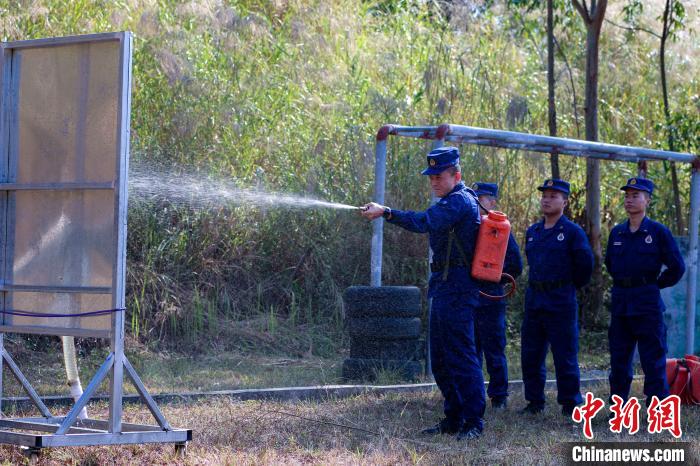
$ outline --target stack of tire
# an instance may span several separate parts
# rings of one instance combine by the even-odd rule
[[[350,357],[343,362],[342,375],[345,380],[373,380],[380,371],[390,371],[399,373],[404,380],[415,380],[422,372],[421,362],[423,351],[420,338],[421,332],[421,297],[419,288],[406,286],[390,286],[380,287],[354,286],[347,289],[344,295],[344,305],[347,330],[351,338]]]

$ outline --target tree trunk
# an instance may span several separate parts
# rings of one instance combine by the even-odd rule
[[[549,136],[557,136],[556,112],[555,91],[554,62],[554,46],[553,23],[553,0],[547,0],[547,68],[548,90],[548,110]],[[552,153],[550,157],[552,178],[560,178],[559,163],[558,153]]]
[[[594,266],[591,284],[588,289],[590,324],[601,321],[603,300],[602,250],[601,239],[600,202],[600,172],[599,161],[594,159],[587,159],[586,166],[586,229],[594,257]],[[598,107],[599,38],[607,5],[607,0],[596,1],[592,0],[589,11],[577,0],[572,0],[573,5],[580,13],[587,27],[587,48],[586,71],[585,100],[585,128],[586,140],[597,141],[598,137]]]
[[[663,30],[661,36],[659,58],[664,111],[668,143],[668,150],[675,151],[675,144],[673,131],[671,129],[671,120],[666,71],[665,55],[666,43],[668,38],[673,5],[673,0],[666,0],[663,18]],[[677,168],[675,162],[671,161],[670,165],[672,181],[674,207],[675,209],[675,231],[677,235],[683,234],[683,221],[678,180]]]

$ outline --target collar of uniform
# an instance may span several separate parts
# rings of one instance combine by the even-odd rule
[[[629,218],[624,222],[624,227],[622,233],[625,234],[634,234],[638,232],[648,233],[650,228],[650,219],[646,216],[644,216],[639,228],[636,232],[632,233],[629,226],[630,223]]]
[[[560,230],[564,229],[564,223],[568,220],[565,215],[562,215],[558,220],[553,227],[549,229],[545,229],[544,226],[545,221],[544,217],[536,224],[535,228],[536,230],[551,231]]]
[[[465,186],[463,182],[461,181],[459,181],[451,191],[445,196],[443,197],[446,197],[465,188]]]

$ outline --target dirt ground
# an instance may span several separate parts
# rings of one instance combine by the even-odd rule
[[[512,393],[508,410],[496,412],[487,407],[484,436],[477,440],[459,442],[450,436],[426,437],[420,435],[420,429],[439,420],[442,409],[442,398],[437,391],[431,393],[413,394],[368,395],[320,402],[244,402],[222,399],[161,406],[173,426],[191,428],[195,434],[185,458],[176,458],[173,445],[146,445],[44,449],[39,464],[103,465],[108,464],[348,464],[565,464],[564,442],[585,440],[580,426],[564,419],[559,412],[554,393],[548,393],[547,409],[542,416],[522,415],[516,411],[525,404],[521,393]],[[633,435],[609,433],[605,411],[594,418],[595,441],[675,441],[669,433],[647,434],[645,413],[640,418],[643,433]],[[681,413],[683,434],[681,441],[690,443],[695,458],[700,458],[700,407],[683,407]],[[0,446],[0,464],[20,464],[25,460],[17,447]],[[142,406],[126,406],[125,419],[131,422],[153,423],[147,411]],[[91,417],[106,417],[106,404],[91,406]],[[602,385],[591,390],[598,397],[607,398],[607,387]],[[636,381],[633,395],[640,396],[642,387]]]

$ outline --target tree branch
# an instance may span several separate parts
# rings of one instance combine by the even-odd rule
[[[595,10],[591,13],[593,13],[592,23],[596,24],[600,26],[602,24],[607,6],[608,0],[600,0],[600,2],[596,5]]]
[[[572,0],[572,4],[582,17],[583,19],[587,24],[591,22],[591,19],[586,8],[577,0]],[[583,1],[585,5],[585,0],[583,0]]]
[[[578,112],[577,105],[577,98],[573,75],[572,70],[569,63],[566,55],[561,48],[559,43],[555,36],[553,37],[554,43],[559,53],[563,60],[569,76],[569,79],[572,92],[572,104],[574,115],[574,119],[576,127],[577,138],[581,139],[580,138],[580,125]]]
[[[645,28],[639,27],[634,27],[622,25],[614,22],[608,19],[603,20],[612,25],[621,29],[628,30],[634,32],[644,32],[653,36],[659,39],[663,38],[659,34],[651,30]]]

